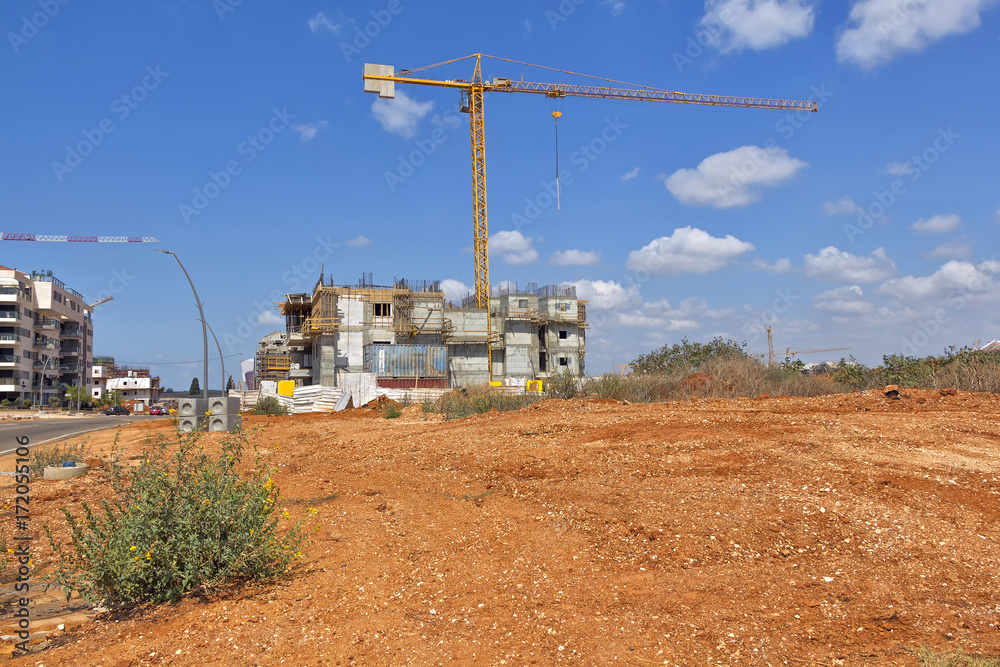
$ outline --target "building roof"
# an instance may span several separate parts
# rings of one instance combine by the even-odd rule
[[[980,348],[980,350],[985,351],[1000,351],[1000,341],[994,340],[988,343]]]

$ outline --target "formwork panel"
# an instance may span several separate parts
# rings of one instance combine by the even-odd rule
[[[374,373],[380,378],[402,377],[407,378],[419,377],[424,378],[437,377],[442,378],[447,376],[447,349],[443,346],[417,345],[367,345],[364,350],[364,366],[366,372]]]

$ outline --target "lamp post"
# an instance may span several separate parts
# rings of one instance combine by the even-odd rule
[[[202,304],[192,280],[178,257],[174,252],[161,249],[154,249],[158,252],[174,256],[175,259],[188,280],[196,300],[196,304],[198,308],[203,331],[203,350],[204,378],[203,397],[207,403],[208,395],[208,346],[207,323],[204,317]]]
[[[217,337],[209,324],[208,329],[212,336],[216,344],[219,353],[222,377],[222,396],[226,397],[226,377],[222,352]]]

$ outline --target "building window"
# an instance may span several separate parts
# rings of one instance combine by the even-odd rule
[[[557,305],[557,307],[559,312],[564,312],[568,311],[568,305],[566,304],[561,303]]]
[[[560,357],[559,360],[559,365],[562,366],[568,366],[568,359],[565,357]]]
[[[528,307],[528,300],[526,299],[519,299],[518,304],[518,308],[523,309],[527,309]]]
[[[568,332],[565,330],[560,330],[559,333],[559,339],[564,340],[568,339]]]
[[[374,317],[391,317],[391,303],[374,303]]]

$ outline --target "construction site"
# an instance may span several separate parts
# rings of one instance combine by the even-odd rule
[[[477,308],[475,295],[466,296],[459,305],[447,300],[439,282],[394,279],[391,285],[375,285],[369,273],[353,285],[336,284],[331,275],[318,280],[312,294],[290,294],[278,306],[285,319],[286,329],[260,338],[256,360],[258,384],[291,380],[298,386],[340,387],[357,374],[371,374],[377,387],[389,389],[442,389],[488,384],[521,387],[534,380],[544,380],[562,373],[579,376],[585,373],[586,301],[577,298],[575,286],[506,284],[492,288],[488,308]]]

